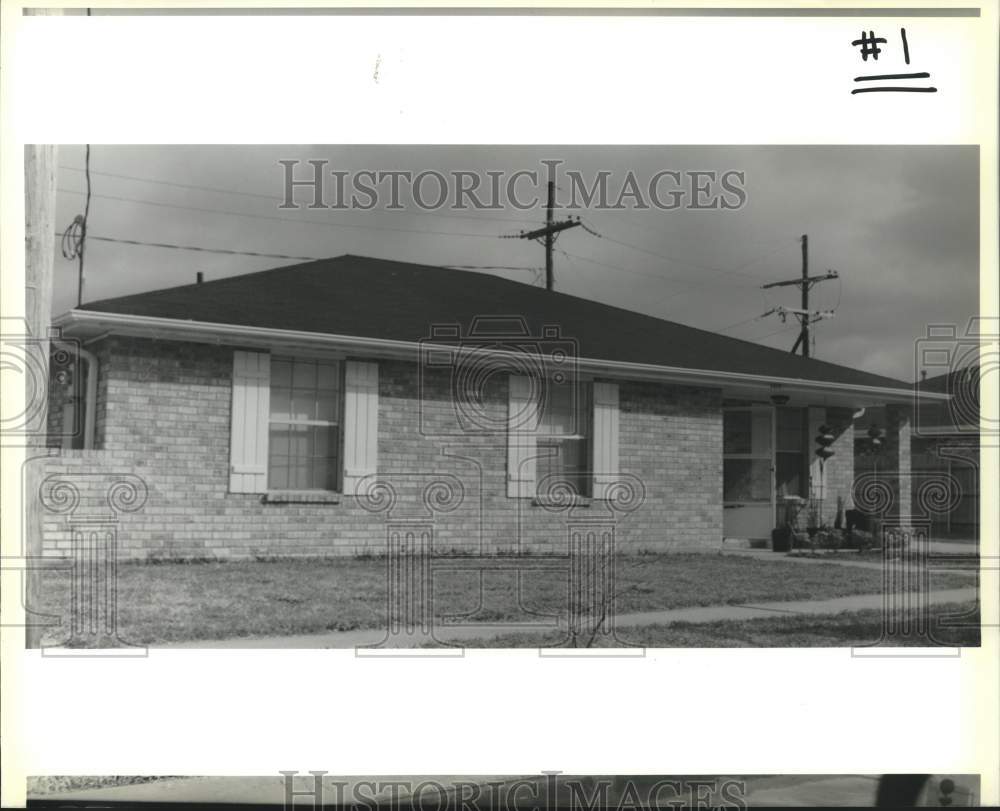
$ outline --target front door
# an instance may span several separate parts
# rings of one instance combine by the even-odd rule
[[[723,482],[724,534],[726,538],[757,540],[768,540],[774,524],[773,470],[774,448],[774,409],[769,406],[724,407],[723,416],[724,438],[723,449]]]

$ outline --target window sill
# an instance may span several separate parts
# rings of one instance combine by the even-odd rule
[[[262,503],[288,504],[307,503],[332,504],[340,504],[342,494],[330,491],[316,491],[308,490],[302,491],[282,490],[280,491],[269,491],[262,496]]]
[[[590,507],[593,501],[592,497],[575,495],[563,498],[559,497],[543,496],[536,496],[532,498],[532,505],[543,507]]]

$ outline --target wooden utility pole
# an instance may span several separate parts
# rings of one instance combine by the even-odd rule
[[[554,202],[554,182],[549,181],[547,185],[547,207],[546,226],[547,230],[545,236],[546,264],[546,289],[550,291],[554,288],[553,256],[555,237],[552,231]]]
[[[801,293],[801,309],[797,310],[784,307],[777,307],[767,313],[778,312],[783,320],[788,313],[794,314],[798,318],[800,325],[799,336],[791,351],[794,355],[801,344],[803,357],[810,357],[810,336],[809,325],[824,318],[832,316],[832,312],[809,312],[809,291],[816,284],[825,281],[839,278],[839,274],[833,270],[828,270],[826,274],[814,276],[809,276],[808,267],[808,236],[804,234],[801,238],[802,266],[801,278],[768,283],[761,286],[761,290],[787,286],[799,286]]]
[[[25,245],[26,323],[32,342],[25,351],[37,352],[42,384],[33,394],[44,399],[38,404],[26,403],[25,413],[37,413],[37,422],[26,433],[27,443],[22,495],[25,518],[26,587],[25,602],[27,608],[37,610],[41,603],[41,573],[38,566],[43,554],[43,511],[39,496],[46,446],[47,400],[49,357],[48,337],[51,320],[54,256],[56,165],[56,147],[49,145],[27,145],[25,149]],[[40,647],[42,627],[32,623],[31,616],[26,615],[26,645],[30,648]],[[31,390],[26,390],[25,396],[31,396]]]
[[[809,305],[808,253],[808,235],[802,235],[801,240],[802,266],[801,277],[801,307],[808,315]],[[801,327],[799,339],[802,345],[802,351],[803,357],[809,357],[810,352],[809,335],[809,316],[800,319]]]
[[[528,232],[521,232],[518,236],[522,239],[535,239],[544,238],[544,243],[546,254],[546,289],[550,291],[554,289],[554,266],[553,257],[556,234],[562,231],[582,225],[579,218],[556,222],[553,218],[553,212],[555,204],[555,182],[550,180],[547,187],[547,210],[545,227]]]

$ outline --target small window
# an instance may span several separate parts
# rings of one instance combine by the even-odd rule
[[[272,490],[338,490],[340,465],[342,384],[340,364],[334,362],[294,358],[273,358],[271,362],[268,461],[268,488]]]
[[[591,492],[590,460],[589,445],[591,400],[589,386],[568,382],[561,384],[549,384],[541,410],[536,444],[538,495],[543,497],[553,495],[555,491],[565,488],[579,496],[589,496]]]

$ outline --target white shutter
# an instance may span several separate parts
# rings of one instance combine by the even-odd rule
[[[346,495],[356,495],[358,486],[365,477],[375,476],[377,469],[378,428],[378,364],[374,362],[347,361],[345,365],[345,390],[343,426],[344,434],[344,472],[342,490]]]
[[[270,355],[265,352],[234,351],[233,367],[230,462],[230,493],[263,493],[267,491],[268,424],[270,397]]]
[[[509,375],[508,423],[507,496],[514,498],[535,496],[536,464],[536,435],[538,412],[537,402],[532,396],[532,386],[530,377],[519,375]]]
[[[819,428],[825,423],[827,418],[826,409],[822,407],[808,407],[808,434],[805,452],[807,453],[809,462],[809,495],[813,498],[822,500],[825,496],[825,486],[823,466],[820,459],[813,451],[818,447],[814,440],[819,433]]]
[[[617,383],[605,382],[594,382],[592,391],[593,403],[593,498],[606,499],[609,486],[618,479],[619,471],[619,387]]]

